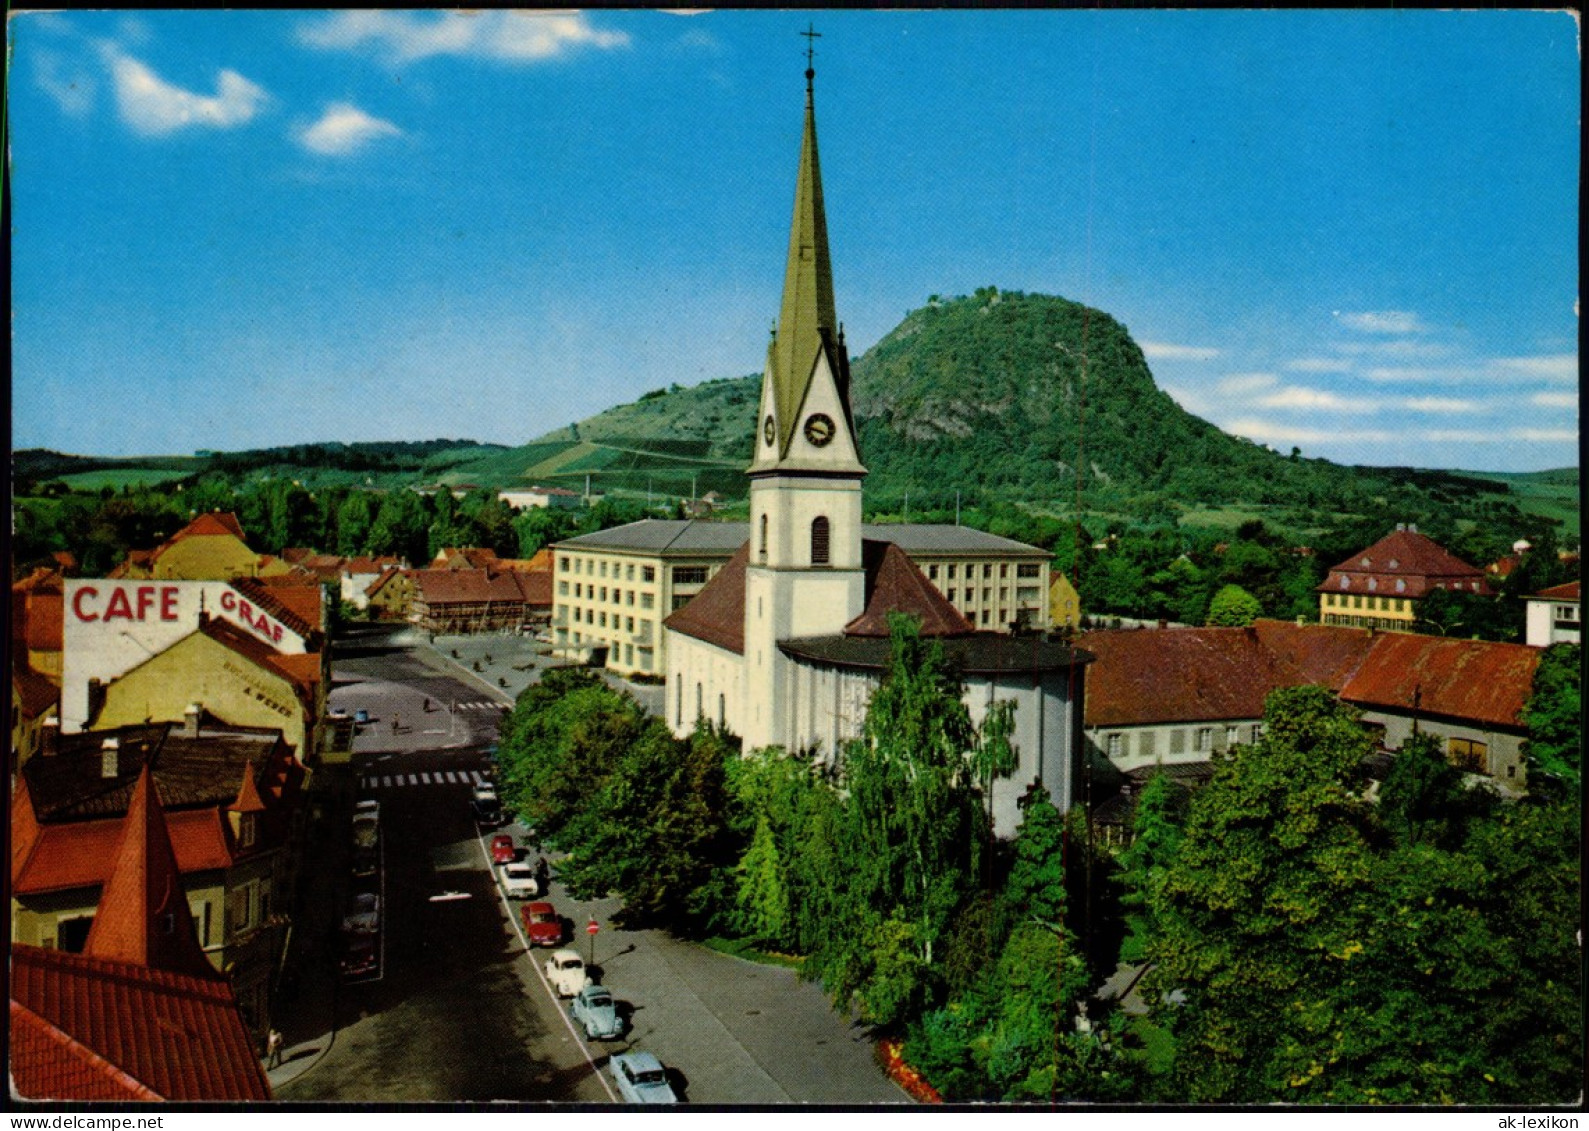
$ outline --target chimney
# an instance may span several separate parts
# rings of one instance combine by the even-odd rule
[[[45,719],[42,725],[40,744],[40,753],[44,756],[55,756],[59,750],[59,744],[60,722],[58,718],[51,717]]]
[[[200,722],[202,715],[202,706],[195,702],[189,704],[185,709],[184,714],[183,737],[191,739],[195,739],[199,736]]]
[[[1407,526],[1407,531],[1411,533],[1418,533],[1416,523],[1408,523]]]
[[[1167,619],[1160,618],[1157,622],[1157,628],[1160,630],[1166,630],[1168,626]]]
[[[113,735],[103,740],[101,748],[101,773],[102,779],[116,779],[119,775],[119,739]]]
[[[1396,532],[1405,532],[1407,528],[1405,523],[1396,523]]]
[[[1295,622],[1298,627],[1304,626],[1306,622],[1306,619],[1304,615],[1297,615]]]

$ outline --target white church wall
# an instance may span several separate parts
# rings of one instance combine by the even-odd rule
[[[669,669],[666,684],[665,719],[675,735],[683,738],[692,732],[700,715],[715,723],[720,723],[734,734],[745,735],[742,713],[745,697],[742,686],[743,658],[737,654],[693,637],[669,630],[667,644]]]

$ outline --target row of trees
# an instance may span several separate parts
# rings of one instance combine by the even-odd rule
[[[603,502],[579,513],[534,507],[518,513],[485,488],[458,500],[447,490],[424,496],[409,490],[376,491],[345,487],[326,487],[311,491],[291,480],[246,481],[239,485],[224,476],[214,474],[157,488],[140,487],[15,500],[13,562],[18,568],[63,550],[74,554],[84,575],[101,575],[126,558],[128,550],[153,548],[200,514],[217,509],[236,513],[252,548],[273,555],[288,547],[306,547],[342,555],[397,555],[419,566],[447,546],[483,546],[505,557],[528,557],[550,542],[645,517],[641,505]]]
[[[994,711],[979,732],[969,724],[956,677],[908,625],[896,625],[890,666],[856,739],[833,766],[767,749],[742,757],[735,740],[704,723],[686,740],[585,670],[554,670],[524,694],[503,727],[504,798],[567,856],[559,871],[576,896],[620,895],[629,921],[746,939],[766,950],[798,955],[839,1006],[904,1039],[907,1057],[945,1097],[959,1100],[1538,1104],[1572,1099],[1582,1054],[1580,952],[1577,941],[1581,716],[1576,645],[1547,651],[1528,708],[1531,797],[1512,803],[1466,785],[1427,736],[1406,743],[1374,802],[1362,767],[1373,740],[1324,688],[1287,689],[1270,696],[1262,741],[1217,755],[1213,782],[1193,795],[1156,778],[1138,800],[1133,844],[1115,857],[1093,850],[1082,813],[1065,817],[1034,787],[1013,841],[994,840],[985,804],[989,782],[1012,767],[1007,710]],[[1143,983],[1151,1017],[1077,1020],[1082,1002],[1119,961],[1150,964]]]

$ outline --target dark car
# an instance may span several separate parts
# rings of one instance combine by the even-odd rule
[[[353,854],[352,873],[355,878],[364,879],[376,875],[379,867],[379,853],[377,848],[373,846],[356,847]]]
[[[339,969],[344,978],[358,978],[377,973],[379,965],[378,939],[374,934],[359,932],[352,932],[344,935],[342,954],[339,961]]]
[[[498,827],[505,822],[500,802],[495,796],[489,797],[477,797],[471,800],[471,808],[474,819],[479,826],[491,828]]]

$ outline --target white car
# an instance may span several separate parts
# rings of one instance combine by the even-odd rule
[[[356,803],[354,809],[354,816],[355,822],[362,817],[378,819],[379,815],[379,801],[372,799],[365,799]]]
[[[575,951],[567,949],[561,949],[553,952],[544,965],[545,976],[560,997],[572,997],[579,993],[587,984],[588,978],[583,961]]]
[[[514,862],[501,865],[499,869],[502,886],[505,893],[509,898],[522,899],[531,899],[541,894],[540,885],[534,868],[523,862]]]
[[[490,782],[485,782],[474,786],[473,791],[473,800],[479,802],[489,801],[494,802],[499,800],[494,784]]]

